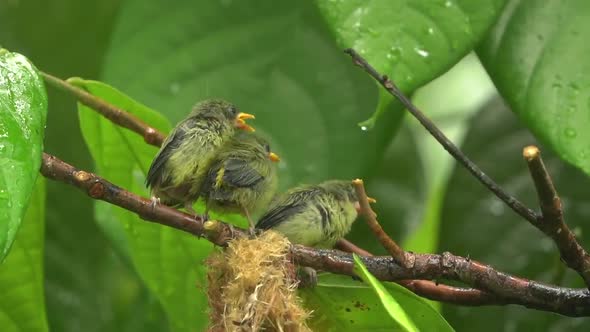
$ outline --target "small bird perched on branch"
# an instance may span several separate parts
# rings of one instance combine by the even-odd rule
[[[182,206],[191,213],[195,214],[192,205],[198,198],[201,186],[213,159],[223,144],[234,135],[236,129],[248,131],[255,131],[252,127],[246,124],[245,120],[255,118],[251,114],[239,112],[233,104],[223,100],[206,100],[195,105],[189,115],[183,120],[179,122],[166,139],[151,165],[146,178],[146,186],[151,189],[153,203],[160,202],[170,206]]]
[[[337,240],[344,237],[350,230],[353,223],[358,215],[360,207],[355,189],[351,181],[332,180],[316,185],[307,185],[294,188],[273,200],[269,209],[258,221],[256,228],[261,229],[272,229],[283,234],[293,243],[300,244],[311,247],[330,248],[334,246]],[[373,198],[369,198],[369,202],[375,202]]]
[[[224,213],[240,213],[246,216],[249,222],[251,232],[255,228],[250,214],[258,212],[269,203],[276,191],[278,182],[274,163],[280,160],[278,156],[270,150],[268,142],[259,136],[252,133],[241,132],[232,137],[221,149],[214,159],[202,187],[201,194],[205,201],[208,210]]]

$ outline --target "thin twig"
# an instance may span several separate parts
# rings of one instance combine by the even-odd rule
[[[468,285],[485,291],[491,295],[487,297],[486,293],[480,293],[477,299],[468,289],[465,293],[467,298],[455,297],[454,301],[469,305],[469,300],[473,301],[471,305],[519,304],[531,308],[558,313],[569,316],[590,316],[590,292],[586,289],[573,289],[543,284],[509,275],[475,261],[447,253],[441,255],[427,254],[413,254],[415,262],[412,268],[405,268],[397,264],[392,257],[366,257],[362,258],[369,271],[381,281],[394,281],[412,279],[422,279],[437,280],[444,279],[460,281]],[[131,193],[103,179],[92,173],[79,170],[51,155],[43,154],[41,172],[46,177],[75,186],[93,198],[102,200],[136,213],[143,219],[181,230],[200,237],[204,237],[216,245],[225,246],[230,239],[247,236],[247,231],[220,221],[203,222],[202,218],[189,215],[161,204],[152,207],[150,200]],[[325,250],[293,245],[291,249],[292,256],[297,264],[339,274],[354,275],[353,269],[354,263],[351,255],[337,250]],[[433,286],[410,281],[407,286],[419,288]]]
[[[370,206],[368,198],[365,190],[363,181],[360,179],[356,179],[352,181],[355,188],[360,207],[360,213],[363,215],[366,222],[369,227],[381,244],[392,257],[402,266],[407,268],[411,268],[413,264],[411,255],[406,255],[406,253],[394,240],[390,238],[377,221],[375,213]]]
[[[77,169],[54,156],[44,153],[42,163],[41,172],[45,177],[72,185],[83,191],[92,198],[104,201],[136,213],[144,220],[157,223],[185,231],[199,237],[206,236],[212,243],[222,246],[230,239],[240,234],[240,230],[229,226],[210,233],[204,226],[204,218],[199,216],[193,216],[162,204],[153,206],[151,200],[137,195],[115,185],[92,173]]]
[[[83,104],[93,109],[114,123],[133,131],[141,135],[146,143],[159,147],[166,137],[154,128],[150,126],[143,121],[132,114],[121,109],[91,94],[84,90],[56,77],[46,73],[40,72],[46,82],[55,87],[73,95]]]
[[[372,77],[382,85],[386,90],[400,101],[406,108],[444,148],[446,150],[484,185],[518,214],[533,223],[537,218],[537,214],[517,199],[509,194],[488,176],[439,130],[433,122],[420,111],[388,77],[388,76],[379,74],[368,62],[353,49],[346,49],[345,53],[349,54],[352,58],[354,63],[362,68]]]
[[[553,239],[559,250],[562,259],[566,265],[580,274],[589,288],[590,286],[590,256],[578,242],[574,234],[569,228],[564,220],[562,205],[561,200],[553,184],[551,177],[547,171],[541,156],[540,150],[535,146],[528,146],[523,149],[523,156],[527,164],[537,192],[540,206],[543,215],[531,224]]]

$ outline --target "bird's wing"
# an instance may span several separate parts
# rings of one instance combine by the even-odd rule
[[[223,185],[227,185],[235,187],[251,187],[255,185],[264,179],[264,177],[246,161],[242,159],[231,158],[224,162],[222,169],[223,173],[221,180]]]
[[[151,164],[146,177],[146,187],[152,187],[161,181],[161,177],[164,165],[171,155],[180,145],[185,137],[187,132],[187,128],[190,128],[193,119],[187,119],[183,124],[174,129],[170,135],[166,139],[162,145],[162,147]]]
[[[287,198],[278,203],[261,217],[257,223],[256,228],[263,229],[269,229],[274,227],[283,222],[292,216],[302,212],[307,208],[308,203],[312,200],[314,196],[319,194],[319,191],[315,190],[307,190],[290,194]]]

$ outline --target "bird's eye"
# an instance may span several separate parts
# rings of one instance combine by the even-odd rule
[[[265,144],[265,150],[268,154],[269,153],[271,152],[269,144]]]
[[[236,115],[238,112],[237,108],[234,106],[230,106],[228,109],[229,113],[232,115]]]

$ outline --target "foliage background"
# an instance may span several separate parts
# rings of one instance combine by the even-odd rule
[[[412,250],[431,253],[446,250],[477,259],[514,274],[574,287],[583,286],[574,274],[563,269],[552,243],[506,208],[452,162],[412,118],[403,119],[399,106],[382,98],[372,81],[349,62],[317,6],[262,2],[256,9],[237,1],[174,3],[108,0],[94,1],[55,0],[51,1],[0,1],[0,43],[4,47],[27,55],[40,69],[61,77],[77,76],[103,80],[167,116],[173,123],[182,117],[194,101],[211,96],[225,97],[257,115],[256,126],[273,135],[273,145],[286,158],[281,173],[282,187],[334,177],[365,177],[371,195],[379,198],[378,214],[391,235]],[[523,145],[540,144],[529,132],[529,128],[548,145],[542,151],[563,197],[568,223],[582,235],[582,243],[589,248],[587,219],[590,213],[587,176],[577,169],[586,169],[587,142],[583,129],[587,121],[575,118],[587,114],[590,85],[586,84],[587,64],[577,65],[576,56],[586,52],[580,38],[589,27],[576,13],[589,11],[579,2],[555,9],[559,2],[515,1],[497,3],[505,11],[488,36],[479,41],[477,54],[470,54],[445,74],[414,93],[414,101],[428,113],[486,172],[527,203],[535,206],[534,192],[520,155]],[[53,331],[161,331],[169,329],[162,307],[137,276],[127,259],[118,254],[94,220],[94,204],[69,187],[48,180],[45,217],[44,283],[48,325]],[[484,330],[561,329],[582,330],[588,319],[571,319],[512,306],[468,308],[443,305],[443,314],[455,329],[469,331],[477,327]],[[83,169],[94,169],[80,132],[75,102],[69,97],[50,89],[45,150]],[[402,79],[405,89],[412,90],[447,70],[433,53],[434,64],[424,62],[395,68],[400,72],[416,75],[420,79]],[[381,251],[362,223],[357,223],[350,238],[373,252]],[[355,124],[370,117],[376,107],[387,110],[372,131],[364,132]],[[520,118],[504,106],[486,71]],[[336,32],[342,44],[358,35]],[[579,167],[573,168],[554,155],[549,146],[566,160]],[[447,57],[448,67],[460,58]],[[426,73],[409,71],[416,68],[425,68]],[[329,6],[318,2],[324,14]],[[511,38],[500,38],[505,29]],[[372,35],[368,30],[352,32]]]

